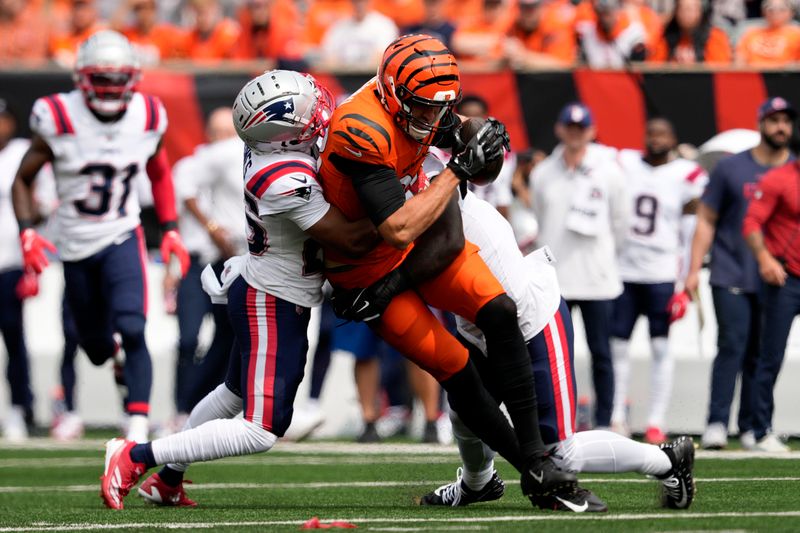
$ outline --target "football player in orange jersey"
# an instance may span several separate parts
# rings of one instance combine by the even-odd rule
[[[454,56],[439,40],[423,34],[398,37],[385,51],[377,76],[349,98],[334,112],[319,172],[324,184],[326,198],[351,220],[369,217],[384,240],[368,254],[355,260],[325,249],[326,276],[338,291],[335,305],[346,318],[366,320],[382,338],[433,375],[449,393],[451,406],[467,425],[522,473],[522,490],[530,497],[574,489],[575,475],[559,470],[545,454],[539,429],[533,376],[523,337],[516,322],[516,306],[477,254],[478,248],[464,240],[456,190],[460,183],[480,175],[487,161],[501,157],[509,142],[503,125],[491,118],[466,145],[457,138],[460,120],[453,110],[461,95],[460,77]],[[502,398],[515,425],[513,430],[482,383],[466,349],[440,325],[427,308],[427,304],[458,314],[478,325],[486,337],[490,360],[505,384]],[[430,184],[421,168],[430,145],[453,148],[454,155],[446,169]],[[487,479],[484,493],[470,495],[476,502],[497,499],[503,492]]]

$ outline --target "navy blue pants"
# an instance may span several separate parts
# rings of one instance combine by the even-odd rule
[[[613,303],[611,337],[629,340],[636,322],[639,316],[646,316],[648,320],[650,338],[667,337],[669,330],[669,320],[670,314],[668,308],[669,301],[674,293],[674,283],[660,283],[650,284],[625,282],[623,292]]]
[[[68,411],[75,411],[75,403],[74,399],[75,393],[76,375],[74,362],[79,344],[79,337],[72,312],[70,310],[65,297],[62,297],[62,328],[65,342],[60,369],[60,374],[64,397],[65,406]]]
[[[584,324],[587,343],[591,354],[591,365],[596,404],[595,409],[595,426],[609,427],[613,407],[614,389],[614,377],[613,364],[610,347],[611,320],[613,301],[609,300],[571,300],[566,303],[571,311],[575,306],[580,309]]]
[[[188,274],[180,283],[177,295],[177,314],[179,329],[178,362],[176,372],[176,408],[178,412],[188,413],[201,399],[218,385],[227,368],[229,355],[233,344],[233,335],[225,305],[213,305],[209,297],[202,288],[200,277],[205,264],[201,263],[198,257],[193,255]],[[213,340],[203,357],[198,357],[198,337],[203,320],[208,313],[213,315],[215,327]],[[224,267],[224,263],[220,261],[212,266],[219,275]]]
[[[319,399],[326,374],[330,364],[333,334],[336,323],[336,318],[329,300],[326,298],[321,307],[320,325],[317,345],[312,363],[312,368],[309,395],[311,399]]]
[[[553,444],[569,437],[575,432],[575,417],[577,405],[577,390],[574,367],[574,332],[570,314],[566,302],[562,301],[558,310],[544,329],[528,342],[527,346],[534,374],[540,431],[545,445]],[[496,399],[500,397],[503,385],[494,372],[492,365],[488,364],[486,356],[462,337],[458,336],[459,340],[468,348],[471,358],[476,365],[486,388]]]
[[[286,301],[251,287],[240,276],[231,286],[228,295],[228,311],[235,338],[226,384],[230,390],[242,395],[244,419],[257,424],[279,437],[283,436],[292,419],[295,396],[303,377],[308,347],[307,330],[311,310]]]
[[[753,385],[753,428],[756,439],[760,439],[771,430],[774,405],[774,387],[783,362],[788,338],[794,318],[800,313],[800,278],[789,274],[785,286],[779,287],[765,284],[763,288],[763,299],[761,327],[760,351],[756,364]]]
[[[142,229],[138,227],[124,242],[110,245],[94,255],[80,261],[64,262],[65,294],[69,307],[72,312],[80,344],[93,364],[101,365],[115,354],[118,348],[113,336],[115,332],[120,334],[125,355],[124,380],[129,392],[125,408],[129,414],[148,414],[150,393],[152,381],[152,362],[145,342],[146,290],[146,254]]]
[[[734,394],[737,377],[741,374],[741,386],[738,425],[740,433],[753,429],[753,387],[756,365],[759,351],[761,303],[758,295],[721,287],[712,287],[712,294],[718,326],[718,351],[713,363],[708,423],[722,423],[727,427],[730,415],[730,409]]]
[[[13,270],[0,273],[0,328],[8,355],[7,377],[11,392],[11,403],[15,406],[23,407],[28,412],[32,411],[33,397],[30,386],[30,377],[28,356],[24,339],[22,305],[22,301],[16,296],[16,286],[22,276],[22,270]]]

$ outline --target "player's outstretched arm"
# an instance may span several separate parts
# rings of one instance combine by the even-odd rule
[[[19,227],[25,271],[40,274],[49,263],[45,251],[56,252],[55,246],[36,232],[33,226],[37,216],[33,192],[33,184],[38,173],[46,163],[53,161],[54,157],[53,153],[46,141],[40,135],[34,135],[28,150],[23,157],[12,185],[12,201]]]
[[[369,252],[379,241],[378,233],[374,225],[367,219],[361,219],[351,223],[336,207],[331,206],[325,215],[317,222],[305,231],[306,233],[325,248],[334,249],[350,257],[357,258]]]

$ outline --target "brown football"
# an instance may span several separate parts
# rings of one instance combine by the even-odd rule
[[[503,165],[504,159],[502,156],[487,162],[482,172],[469,180],[478,186],[484,186],[493,182],[498,177]],[[463,143],[467,144],[487,121],[479,117],[473,117],[464,121],[460,127],[460,138]]]

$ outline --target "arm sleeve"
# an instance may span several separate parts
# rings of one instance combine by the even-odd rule
[[[390,168],[349,160],[334,154],[329,158],[337,169],[350,177],[363,208],[374,225],[378,226],[404,205],[405,201],[405,191],[394,170]]]
[[[708,176],[701,166],[696,166],[686,177],[683,183],[683,190],[682,203],[685,204],[701,196],[708,182]]]
[[[147,174],[151,182],[155,210],[159,223],[165,226],[174,226],[177,219],[175,196],[171,170],[169,166],[165,150],[162,147],[148,162],[146,168]]]
[[[742,224],[742,234],[746,237],[752,233],[758,231],[762,231],[763,225],[772,215],[777,205],[780,198],[780,185],[781,175],[769,171],[762,179],[754,192]]]

